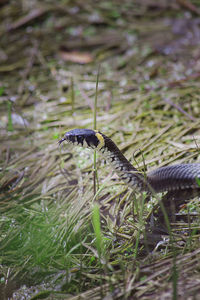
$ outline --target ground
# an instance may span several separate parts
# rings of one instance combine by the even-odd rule
[[[182,219],[171,226],[171,235],[159,236],[159,243],[152,234],[152,246],[145,242],[145,222],[157,198],[147,203],[143,201],[146,195],[135,194],[122,183],[100,156],[97,157],[99,192],[95,198],[93,184],[93,155],[90,150],[57,145],[65,132],[73,128],[94,128],[94,115],[96,115],[97,128],[113,139],[129,160],[141,171],[152,170],[157,167],[177,163],[200,161],[200,102],[199,98],[200,74],[200,7],[198,1],[155,1],[151,0],[133,1],[94,1],[43,1],[29,0],[14,1],[2,0],[0,4],[0,36],[0,126],[1,130],[0,161],[1,236],[0,253],[0,299],[59,299],[151,299],[200,299],[200,282],[199,204],[198,199],[191,200],[180,212]],[[95,114],[95,97],[97,105]]]

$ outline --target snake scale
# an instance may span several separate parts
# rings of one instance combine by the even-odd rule
[[[88,129],[73,129],[65,134],[63,139],[59,140],[59,145],[64,141],[76,145],[97,150],[103,154],[103,156],[112,166],[121,179],[132,188],[139,191],[144,191],[152,193],[168,192],[168,197],[174,198],[174,200],[186,200],[200,194],[200,163],[196,163],[180,164],[163,167],[151,171],[144,175],[143,173],[138,171],[125,157],[113,141],[108,137],[99,131]]]

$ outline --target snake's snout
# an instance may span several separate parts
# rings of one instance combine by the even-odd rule
[[[61,144],[65,141],[69,143],[76,144],[77,144],[77,136],[72,133],[71,132],[70,130],[69,132],[65,133],[64,137],[58,142],[60,146],[60,144]]]

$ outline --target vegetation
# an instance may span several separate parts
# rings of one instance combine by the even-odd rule
[[[199,280],[200,260],[200,224],[199,217],[200,211],[198,199],[194,199],[181,209],[179,221],[170,224],[170,234],[157,234],[147,230],[145,224],[160,197],[154,197],[147,203],[145,194],[135,194],[127,188],[96,153],[96,159],[88,149],[73,148],[63,143],[60,148],[58,142],[65,132],[73,128],[97,128],[113,139],[131,162],[139,169],[144,171],[168,164],[200,161],[199,47],[199,34],[200,30],[198,18],[200,7],[197,1],[177,1],[171,4],[163,0],[153,6],[152,1],[124,1],[123,6],[120,1],[83,1],[48,1],[10,1],[1,2],[0,19],[1,48],[0,53],[0,124],[1,128],[0,163],[0,299],[105,299],[173,299],[195,297],[200,294]],[[98,178],[98,185],[93,186]]]

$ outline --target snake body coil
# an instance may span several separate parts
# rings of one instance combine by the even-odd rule
[[[164,167],[159,168],[144,175],[135,168],[132,165],[125,157],[112,140],[105,135],[98,131],[87,129],[75,129],[66,133],[61,141],[59,141],[60,145],[64,141],[84,147],[95,149],[101,152],[105,158],[113,167],[118,174],[120,178],[132,188],[140,191],[155,192],[163,192],[168,191],[170,194],[177,193],[177,191],[184,192],[192,196],[191,191],[196,190],[199,194],[200,190],[200,185],[198,184],[200,181],[200,163],[188,164],[181,164]]]

